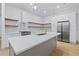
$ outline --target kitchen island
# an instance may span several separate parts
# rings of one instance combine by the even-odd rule
[[[10,48],[10,55],[21,56],[45,56],[50,55],[48,54],[56,48],[57,41],[56,43],[57,39],[57,36],[61,34],[59,33],[48,33],[45,35],[32,35],[20,36],[9,38],[8,37]]]

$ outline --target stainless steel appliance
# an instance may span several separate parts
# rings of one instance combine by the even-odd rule
[[[69,37],[70,29],[70,22],[68,21],[59,21],[57,24],[57,32],[62,34],[58,36],[58,40],[60,41],[69,42],[69,39],[70,35]]]
[[[21,31],[21,36],[27,35],[31,35],[31,32],[29,31]]]

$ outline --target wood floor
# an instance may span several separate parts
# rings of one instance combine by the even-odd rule
[[[79,44],[74,44],[61,42],[58,41],[57,44],[57,48],[53,51],[52,52],[50,55],[53,56],[79,56]]]
[[[57,48],[49,54],[51,55],[49,56],[79,56],[79,44],[74,44],[61,42],[58,41],[57,44]],[[9,49],[7,47],[6,49],[2,49],[0,52],[0,55],[3,56],[9,56]]]

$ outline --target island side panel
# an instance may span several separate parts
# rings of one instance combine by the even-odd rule
[[[9,44],[9,56],[14,56],[15,54],[13,49],[10,43]]]
[[[48,40],[47,41],[40,44],[26,51],[24,51],[24,52],[17,55],[15,56],[47,56],[55,49],[57,44],[57,40],[55,36],[54,38],[52,38]]]

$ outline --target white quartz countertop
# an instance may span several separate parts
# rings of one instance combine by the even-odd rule
[[[42,43],[52,38],[58,36],[56,35],[60,35],[60,33],[47,33],[49,34],[39,36],[37,35],[30,35],[24,36],[20,36],[9,38],[8,37],[9,42],[15,53],[17,55],[35,46],[37,46],[37,45]]]

